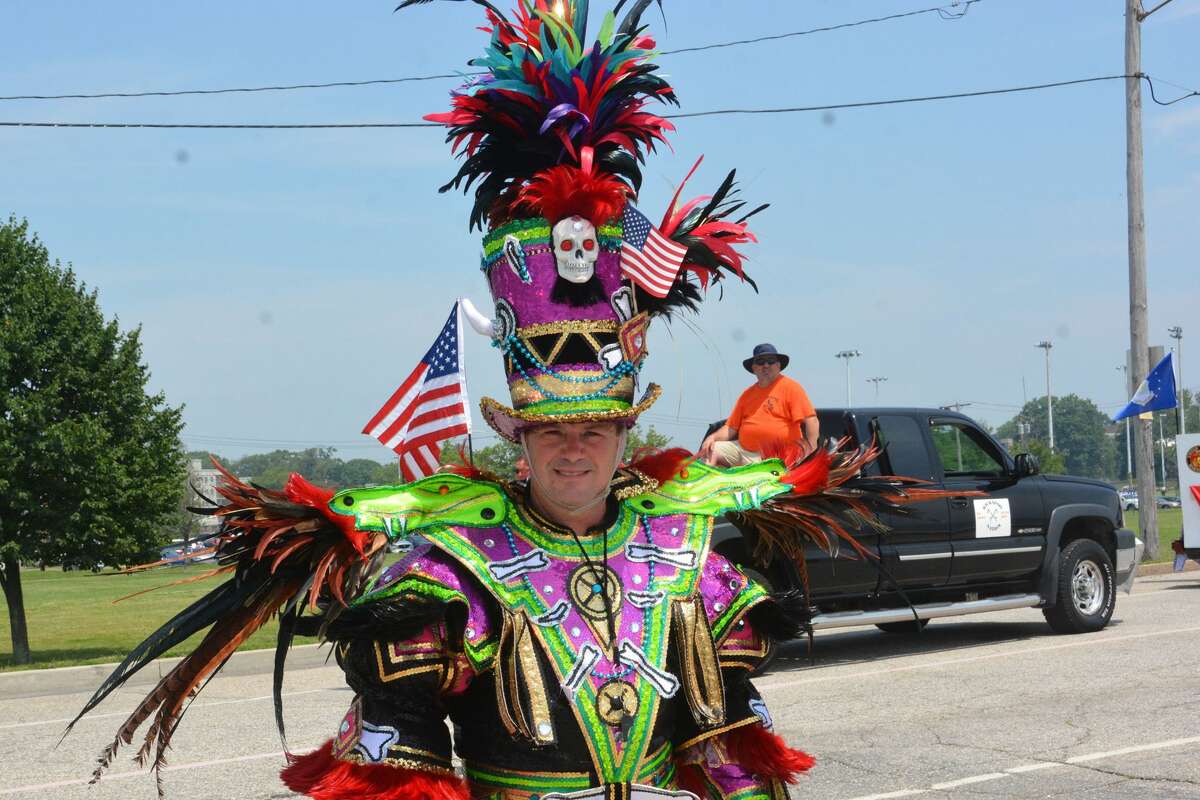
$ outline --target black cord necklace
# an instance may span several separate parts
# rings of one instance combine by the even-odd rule
[[[610,644],[612,648],[612,660],[616,664],[617,654],[616,631],[612,603],[609,593],[608,540],[608,526],[604,526],[602,530],[602,571],[598,571],[596,565],[587,552],[578,534],[573,527],[569,529],[576,544],[580,551],[585,563],[596,582],[592,588],[599,587],[602,601],[604,605]]]

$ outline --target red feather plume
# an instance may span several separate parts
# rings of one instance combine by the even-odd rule
[[[281,773],[282,780],[290,789],[316,800],[470,800],[470,792],[465,782],[457,777],[382,764],[358,764],[338,759],[332,755],[332,739],[310,754],[289,759],[290,763]]]
[[[571,216],[580,216],[598,226],[616,217],[632,193],[628,186],[611,175],[590,173],[572,165],[560,165],[539,173],[518,193],[518,206],[522,211],[527,210],[544,217],[553,223]]]
[[[799,775],[815,766],[815,759],[806,753],[789,747],[783,739],[760,725],[754,724],[734,729],[725,735],[727,751],[734,762],[764,779],[778,779],[790,784],[795,783]]]
[[[690,452],[683,448],[672,448],[664,450],[652,450],[645,453],[636,453],[634,458],[628,466],[662,484],[670,480],[686,468],[696,457]]]

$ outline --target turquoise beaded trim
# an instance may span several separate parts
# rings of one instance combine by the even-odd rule
[[[626,377],[636,375],[638,367],[624,358],[612,371],[599,365],[601,370],[599,374],[587,376],[577,376],[560,373],[537,357],[517,335],[510,335],[503,341],[493,340],[492,345],[500,348],[505,355],[509,356],[514,366],[527,383],[536,388],[549,401],[570,402],[609,399],[609,391]],[[547,373],[564,382],[578,384],[590,384],[608,380],[604,386],[589,393],[581,395],[562,395],[546,389],[526,370],[521,357],[528,361],[532,369]]]

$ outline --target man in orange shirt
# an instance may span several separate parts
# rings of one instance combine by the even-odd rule
[[[761,460],[763,447],[770,442],[794,442],[800,446],[802,455],[806,456],[816,449],[819,433],[819,423],[813,406],[802,386],[798,382],[780,374],[790,361],[787,355],[779,353],[773,344],[765,343],[756,346],[751,357],[743,361],[744,368],[755,376],[757,382],[743,391],[725,425],[706,438],[698,454],[705,462],[718,466],[737,466]]]

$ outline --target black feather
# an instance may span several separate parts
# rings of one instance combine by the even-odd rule
[[[213,624],[219,619],[240,606],[259,588],[247,580],[239,580],[235,577],[220,585],[176,615],[133,649],[102,683],[77,715],[67,727],[64,736],[69,732],[82,716],[97,706],[110,694],[146,665],[189,637]]]
[[[272,695],[276,722],[284,752],[288,753],[289,749],[287,744],[283,711],[282,692],[284,672],[287,655],[295,636],[297,624],[302,608],[301,604],[293,602],[279,617],[279,626],[274,657]]]
[[[813,614],[803,591],[790,591],[772,595],[768,601],[756,605],[748,612],[747,617],[754,629],[768,638],[780,642],[787,641],[797,638],[808,629]]]
[[[397,597],[343,609],[334,620],[325,620],[321,617],[304,617],[297,620],[295,634],[310,636],[320,636],[327,641],[344,642],[356,640],[381,641],[397,641],[413,637],[426,627],[445,618],[447,614],[447,605],[441,601],[417,595],[401,595]]]
[[[510,24],[500,9],[485,0],[468,0],[486,8],[493,12],[502,21],[507,24]],[[399,11],[410,6],[426,4],[434,0],[403,0],[393,11]],[[464,0],[454,0],[461,3]]]

